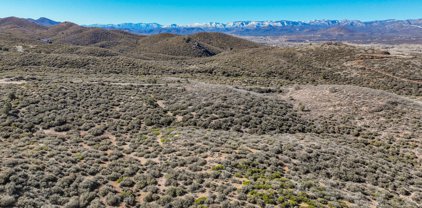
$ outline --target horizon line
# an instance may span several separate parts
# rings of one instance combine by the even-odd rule
[[[99,25],[108,25],[131,24],[157,24],[163,26],[169,26],[173,25],[184,26],[197,24],[201,24],[216,23],[225,24],[237,22],[277,22],[284,21],[299,22],[308,23],[318,21],[359,21],[364,23],[380,21],[395,21],[418,20],[422,20],[422,17],[418,18],[396,19],[395,18],[389,19],[375,19],[371,20],[349,19],[327,19],[321,18],[323,19],[303,20],[291,20],[287,19],[271,20],[240,20],[221,22],[216,21],[200,22],[194,22],[186,24],[170,23],[172,24],[164,24],[156,22],[131,22],[109,23],[94,23],[82,24],[74,22],[70,20],[66,20],[62,21],[56,20],[53,18],[51,18],[43,16],[36,18],[30,18],[14,16],[8,16],[4,17],[0,17],[0,19],[9,18],[13,17],[23,19],[31,19],[35,20],[43,18],[57,22],[63,23],[66,22],[74,23],[82,26]]]

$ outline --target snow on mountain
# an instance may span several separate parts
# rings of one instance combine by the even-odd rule
[[[155,23],[123,23],[121,24],[96,24],[88,25],[86,26],[93,27],[97,27],[111,29],[129,29],[133,30],[140,29],[153,29],[162,28],[163,26],[159,24]]]
[[[162,25],[155,23],[134,23],[112,24],[98,24],[86,25],[92,27],[97,27],[115,29],[127,29],[131,30],[142,29],[173,28],[218,28],[222,29],[241,28],[250,28],[273,27],[298,26],[316,25],[321,26],[329,26],[343,24],[356,24],[361,21],[353,21],[323,20],[318,20],[306,22],[302,21],[294,21],[283,20],[279,21],[237,21],[225,23],[214,22],[204,23],[197,23],[182,25],[175,24],[167,25]]]
[[[162,25],[155,23],[134,23],[110,24],[100,25],[102,24],[86,25],[89,27],[97,27],[111,29],[123,30],[139,34],[175,33],[176,34],[189,34],[199,32],[222,32],[240,35],[280,35],[304,32],[309,32],[328,29],[336,27],[343,27],[341,29],[345,31],[355,31],[359,30],[368,31],[375,31],[376,28],[393,28],[398,26],[415,28],[422,26],[420,18],[419,20],[388,20],[365,22],[357,20],[324,20],[302,21],[291,21],[287,20],[273,21],[237,21],[225,23],[214,22],[204,23],[197,23],[182,25],[175,24],[167,25]]]
[[[100,24],[86,25],[92,27],[97,27],[113,29],[127,29],[131,30],[142,29],[146,29],[169,28],[217,28],[221,29],[242,28],[248,28],[271,27],[296,26],[301,26],[310,24],[305,22],[297,21],[290,21],[285,20],[281,21],[237,21],[225,23],[214,22],[204,23],[196,23],[184,25],[173,24],[169,25],[162,25],[155,23],[134,23],[112,24]],[[330,21],[328,22],[322,21],[315,22],[317,21],[311,23],[314,24],[320,24],[331,25],[336,21]]]

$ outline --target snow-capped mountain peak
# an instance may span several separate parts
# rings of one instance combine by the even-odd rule
[[[367,22],[356,20],[326,20],[298,21],[281,20],[277,21],[236,21],[225,23],[214,22],[202,23],[197,23],[181,25],[176,24],[164,25],[153,23],[134,23],[112,24],[107,24],[103,25],[99,24],[92,25],[88,25],[88,27],[97,27],[109,29],[125,30],[133,33],[142,34],[172,33],[181,34],[190,34],[198,32],[222,32],[241,35],[279,35],[296,33],[318,31],[336,27],[343,27],[342,30],[347,31],[359,30],[370,31],[374,30],[375,27],[381,27],[387,25],[392,25],[391,27],[398,25],[409,27],[414,29],[422,26],[421,20],[387,20]]]

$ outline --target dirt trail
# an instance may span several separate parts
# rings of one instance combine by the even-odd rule
[[[371,68],[365,68],[375,72],[380,73],[386,76],[397,79],[407,82],[415,83],[418,84],[422,84],[422,81],[414,80],[412,80],[401,77],[396,76],[383,71]]]
[[[391,78],[398,79],[405,82],[409,82],[418,84],[422,84],[422,81],[414,80],[412,80],[405,78],[394,75],[381,70],[376,69],[369,67],[363,63],[364,60],[354,60],[356,61],[352,61],[345,63],[346,65],[353,66],[360,68],[362,68],[378,73],[382,74]]]
[[[264,94],[246,90],[244,89],[239,89],[234,87],[230,85],[220,84],[215,84],[207,83],[202,81],[194,80],[189,79],[189,83],[192,83],[185,89],[190,90],[199,90],[204,88],[213,89],[217,89],[219,88],[224,89],[224,88],[232,90],[237,92],[244,93],[264,98],[286,100],[288,96],[281,96],[278,94]],[[326,87],[335,86],[340,87],[344,89],[349,86],[353,89],[357,88],[361,88],[363,90],[371,90],[375,92],[388,94],[388,96],[391,96],[397,99],[398,99],[409,102],[409,103],[417,105],[418,107],[422,107],[422,101],[420,100],[414,99],[407,97],[388,92],[370,88],[356,86],[350,85],[318,85],[321,87]],[[420,84],[422,84],[422,82],[413,80],[410,80],[392,75],[389,75],[393,78],[400,79],[404,81],[412,82]],[[378,72],[381,73],[385,73],[387,77],[389,73],[382,72]],[[173,78],[176,79],[178,78]]]
[[[215,84],[207,83],[202,81],[194,80],[189,80],[190,84],[191,82],[190,86],[187,87],[188,90],[199,90],[205,88],[203,87],[210,89],[219,89],[217,88],[224,89],[229,89],[238,92],[246,94],[250,94],[258,97],[273,98],[277,98],[274,96],[270,96],[255,92],[237,88],[230,85],[222,84]]]
[[[26,81],[13,81],[9,79],[0,79],[0,84],[12,84],[19,85],[27,83]]]

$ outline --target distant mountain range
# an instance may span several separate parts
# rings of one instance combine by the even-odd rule
[[[304,21],[290,21],[286,20],[278,21],[238,21],[226,23],[211,22],[209,23],[199,23],[184,25],[170,24],[172,25],[163,25],[156,23],[133,23],[111,24],[98,24],[84,25],[85,27],[96,28],[101,28],[111,30],[119,30],[141,35],[147,35],[167,33],[182,35],[188,35],[201,32],[218,32],[240,36],[268,36],[277,37],[286,41],[302,42],[311,41],[345,41],[363,43],[367,43],[371,42],[378,43],[422,43],[422,19],[415,19],[411,20],[391,20],[369,21],[366,22],[357,20],[318,20],[306,22]],[[30,19],[27,20],[46,27],[57,25],[61,22],[54,21],[47,18],[40,18],[36,20]]]
[[[97,27],[109,29],[127,30],[134,33],[143,34],[150,34],[166,32],[176,32],[180,34],[190,33],[195,31],[210,32],[225,32],[240,35],[276,35],[306,32],[313,32],[325,29],[332,28],[365,29],[365,30],[394,29],[404,28],[413,29],[422,29],[422,19],[417,19],[415,20],[386,20],[365,22],[356,20],[318,20],[306,22],[302,21],[290,21],[286,20],[278,21],[240,21],[225,23],[212,22],[208,23],[199,23],[184,25],[170,24],[172,25],[162,25],[155,23],[134,23],[112,24],[100,24],[86,25],[90,27]]]
[[[225,23],[212,22],[210,23],[182,25],[173,24],[169,25],[162,25],[155,23],[136,23],[110,24],[100,25],[102,24],[86,25],[89,27],[97,27],[106,29],[121,30],[137,34],[147,35],[163,33],[169,33],[182,35],[186,35],[201,32],[220,32],[240,36],[276,36],[286,41],[302,42],[311,41],[345,41],[361,43],[367,43],[371,42],[380,43],[422,43],[422,19],[415,19],[411,20],[392,20],[370,21],[367,22],[355,20],[318,20],[306,22],[302,21],[240,21]]]

